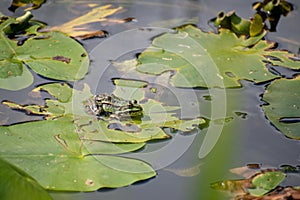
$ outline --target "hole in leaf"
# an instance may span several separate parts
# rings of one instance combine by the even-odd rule
[[[142,130],[137,126],[135,125],[130,123],[126,123],[125,125],[120,123],[110,123],[107,128],[110,129],[122,131],[129,132],[139,132]]]
[[[231,72],[225,72],[226,75],[231,78],[235,78],[236,76]]]
[[[55,60],[67,63],[68,65],[70,63],[71,59],[63,56],[56,56],[51,59]]]
[[[237,111],[237,112],[234,113],[239,117],[243,119],[246,119],[248,114],[246,113]]]
[[[292,124],[293,123],[299,123],[300,121],[300,117],[283,117],[285,118],[281,118],[280,117],[279,122]]]

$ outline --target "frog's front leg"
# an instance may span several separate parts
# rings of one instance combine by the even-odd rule
[[[86,109],[88,113],[95,115],[100,115],[101,111],[100,109],[99,111],[99,107],[94,100],[95,99],[88,99],[86,102]]]

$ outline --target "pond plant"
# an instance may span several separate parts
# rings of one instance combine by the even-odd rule
[[[96,22],[116,24],[125,23],[130,19],[112,20],[107,17],[123,10],[121,6],[104,5],[97,7],[93,5],[90,12],[60,26],[48,27],[44,23],[34,20],[30,10],[40,8],[45,1],[22,1],[14,0],[9,10],[14,11],[23,6],[27,6],[25,14],[19,17],[6,16],[0,13],[0,88],[7,90],[16,91],[29,87],[34,81],[33,72],[54,82],[39,85],[31,92],[38,95],[45,94],[50,98],[44,99],[43,105],[32,103],[23,105],[6,99],[1,103],[12,109],[25,112],[29,115],[42,116],[38,120],[0,126],[0,196],[4,199],[18,199],[30,192],[31,199],[53,199],[47,191],[95,191],[101,188],[116,188],[126,186],[141,180],[146,180],[156,176],[156,171],[150,164],[142,160],[126,157],[129,153],[133,154],[146,147],[149,141],[171,140],[174,132],[184,135],[199,132],[209,125],[226,119],[211,119],[201,116],[190,118],[177,117],[182,107],[167,105],[148,96],[157,92],[143,77],[148,76],[157,77],[162,76],[167,72],[171,72],[168,81],[173,87],[187,89],[235,88],[242,87],[241,80],[246,80],[259,84],[268,83],[261,99],[265,102],[262,107],[267,119],[281,132],[287,137],[296,140],[300,139],[300,129],[299,76],[288,79],[281,73],[274,73],[278,67],[296,72],[300,70],[299,57],[287,51],[276,49],[276,44],[265,39],[268,32],[275,31],[280,17],[288,15],[293,9],[293,5],[285,0],[255,2],[252,7],[256,12],[250,20],[239,17],[235,12],[219,12],[216,18],[209,21],[216,26],[216,33],[203,31],[195,25],[185,24],[174,28],[172,32],[167,32],[153,38],[150,46],[141,52],[134,59],[111,63],[120,71],[128,66],[141,77],[115,78],[113,94],[92,94],[89,84],[83,84],[82,88],[74,88],[74,81],[83,79],[88,74],[90,59],[87,52],[78,40],[96,37],[110,37],[106,30],[90,30],[87,24]],[[300,191],[298,186],[281,186],[282,181],[291,174],[299,174],[299,166],[282,167],[259,167],[243,179],[218,181],[210,184],[213,189],[229,191],[235,199],[299,199]],[[17,187],[18,193],[14,191]]]

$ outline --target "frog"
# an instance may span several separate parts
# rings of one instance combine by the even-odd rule
[[[86,112],[99,118],[99,119],[103,119],[103,117],[113,118],[115,119],[122,120],[132,118],[141,118],[143,115],[143,109],[141,105],[139,105],[138,101],[134,99],[130,100],[126,100],[116,96],[113,94],[97,94],[99,95],[94,95],[88,99],[84,102]]]

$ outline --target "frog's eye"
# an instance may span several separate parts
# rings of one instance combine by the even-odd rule
[[[107,96],[107,101],[111,101],[112,99],[112,97],[111,96]]]
[[[132,100],[131,99],[130,104],[134,104],[133,105],[138,103],[137,100]]]

